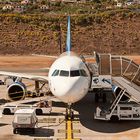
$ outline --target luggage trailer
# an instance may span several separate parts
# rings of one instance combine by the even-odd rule
[[[135,101],[136,102],[127,102],[123,103],[122,101],[120,104],[120,101],[123,96],[124,95],[128,97],[129,99],[133,98],[131,97],[127,94],[125,93],[126,91],[126,89],[123,90],[122,89],[112,104],[109,109],[106,110],[102,109],[98,106],[96,109],[96,113],[94,115],[94,119],[103,120],[109,121],[111,120],[115,121],[120,120],[140,120],[140,105],[139,103]]]

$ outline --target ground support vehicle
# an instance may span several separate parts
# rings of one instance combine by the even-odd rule
[[[29,109],[33,108],[35,110],[36,114],[37,115],[50,114],[52,110],[52,102],[50,101],[46,101],[42,100],[37,103],[33,105],[22,104],[18,104],[8,103],[6,104],[1,106],[2,113],[5,115],[8,115],[13,114],[17,111],[15,110],[22,109],[26,109],[31,108]]]
[[[44,101],[42,100],[36,104],[35,104],[31,107],[35,108],[36,115],[50,114],[52,110],[52,101]]]
[[[103,120],[112,120],[114,121],[119,120],[140,120],[140,105],[139,103],[132,101],[134,102],[120,102],[121,99],[124,94],[125,94],[125,90],[122,90],[116,98],[115,100],[109,108],[107,109],[100,108],[99,105],[96,109],[96,113],[94,115],[94,119]]]
[[[34,109],[20,109],[16,111],[14,115],[14,119],[12,123],[13,129],[13,133],[15,134],[24,130],[27,131],[27,130],[31,130],[31,131],[34,135],[35,131],[35,127],[37,126],[38,120],[36,116],[35,111]]]
[[[13,104],[11,103],[12,104],[7,103],[9,104],[6,104],[1,107],[3,111],[1,112],[5,115],[8,115],[13,114],[17,111],[15,110],[21,109],[32,108],[32,105],[28,105],[20,104],[19,105]]]

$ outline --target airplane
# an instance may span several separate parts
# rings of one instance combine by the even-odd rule
[[[79,56],[75,53],[71,51],[71,37],[70,20],[70,16],[68,16],[67,33],[66,48],[66,52],[62,53],[54,62],[51,67],[50,67],[48,76],[42,76],[32,75],[21,73],[8,72],[4,71],[0,71],[0,75],[19,77],[20,80],[15,81],[15,82],[8,86],[8,95],[11,100],[19,100],[24,99],[26,92],[26,86],[22,83],[21,79],[23,78],[27,79],[34,80],[38,87],[37,83],[40,82],[48,83],[50,89],[53,95],[55,96],[63,102],[67,103],[68,105],[67,109],[66,110],[66,118],[73,118],[73,112],[71,109],[71,104],[76,102],[82,99],[88,92],[90,85],[91,81],[91,77],[90,72],[84,60]]]

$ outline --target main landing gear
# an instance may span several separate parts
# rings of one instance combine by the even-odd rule
[[[68,120],[73,120],[74,118],[74,114],[72,109],[71,108],[71,104],[68,104],[67,109],[66,107],[66,112],[65,119]]]

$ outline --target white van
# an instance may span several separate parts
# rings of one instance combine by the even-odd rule
[[[35,111],[34,109],[20,109],[16,111],[14,115],[14,119],[12,123],[13,129],[13,133],[15,134],[19,132],[17,131],[27,130],[27,129],[31,130],[31,131],[34,135],[35,131],[35,128],[38,122],[38,120],[36,116]]]

